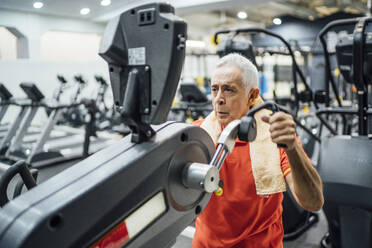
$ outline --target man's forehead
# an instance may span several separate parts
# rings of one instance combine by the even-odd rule
[[[242,77],[234,77],[221,75],[221,76],[212,77],[211,82],[211,86],[216,85],[224,85],[239,86],[243,86],[243,84],[241,78]]]
[[[227,81],[223,80],[219,81],[217,80],[213,81],[212,79],[211,84],[211,86],[218,86],[216,85],[225,86],[230,86],[235,87],[233,86],[240,87],[244,86],[240,80],[234,81],[229,81],[229,80]]]
[[[242,71],[239,67],[233,66],[223,66],[218,68],[214,71],[214,72],[211,79],[211,84],[217,84],[221,83],[228,84],[241,84],[242,82]]]

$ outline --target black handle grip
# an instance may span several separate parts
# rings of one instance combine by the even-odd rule
[[[285,144],[277,144],[277,147],[280,148],[287,148],[287,145]]]
[[[263,109],[268,109],[272,111],[273,111],[273,113],[280,111],[278,106],[275,103],[271,101],[268,101],[263,104],[255,108],[254,108],[247,113],[247,117],[248,116],[253,118],[254,114],[259,111]],[[283,144],[277,144],[277,146],[283,148],[287,148],[287,145]]]
[[[30,171],[26,163],[26,162],[21,160],[12,165],[6,170],[5,170],[3,174],[0,178],[0,205],[1,207],[5,205],[9,200],[7,194],[7,189],[9,185],[10,182],[16,174],[20,175],[27,188],[30,189],[35,186],[36,186],[36,184],[35,180]]]

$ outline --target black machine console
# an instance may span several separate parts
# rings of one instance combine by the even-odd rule
[[[20,84],[20,86],[24,91],[29,99],[30,99],[34,102],[40,102],[43,98],[44,100],[44,96],[41,91],[37,88],[35,84],[31,83],[24,82]]]
[[[218,54],[220,58],[230,53],[238,53],[244,56],[250,60],[253,64],[257,66],[255,55],[252,44],[249,40],[235,40],[231,37],[227,38],[229,39],[223,41],[217,45],[217,54]]]
[[[163,123],[166,119],[177,88],[179,77],[182,69],[185,53],[186,31],[186,24],[174,14],[174,7],[164,4],[137,7],[125,12],[111,21],[108,25],[104,35],[99,53],[109,64],[110,77],[115,105],[122,115],[123,122],[130,127],[133,132],[132,141],[138,142],[149,138],[155,134],[149,125]]]
[[[208,102],[208,98],[207,97],[198,87],[195,83],[182,83],[180,86],[180,90],[182,97],[182,101],[192,102],[197,103],[206,103]]]
[[[337,58],[338,65],[344,79],[349,83],[354,83],[353,74],[353,46],[354,42],[353,35],[351,34],[340,39],[336,46],[336,50]],[[363,57],[364,62],[363,67],[365,82],[368,84],[372,84],[372,72],[371,74],[372,68],[372,33],[366,33],[365,36],[365,41],[363,49],[364,51]]]
[[[13,96],[8,90],[1,82],[0,84],[0,97],[1,101],[6,101],[10,100]]]

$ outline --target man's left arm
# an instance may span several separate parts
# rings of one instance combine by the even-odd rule
[[[262,118],[262,120],[270,124],[271,137],[273,142],[279,144],[284,144],[287,146],[285,149],[291,168],[292,173],[289,173],[286,177],[286,181],[298,204],[308,211],[316,211],[321,209],[324,202],[322,184],[321,178],[314,167],[313,167],[301,146],[297,141],[296,134],[296,126],[292,116],[282,112],[278,112],[269,117],[267,116]]]

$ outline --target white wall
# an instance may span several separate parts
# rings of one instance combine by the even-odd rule
[[[19,87],[19,83],[24,82],[35,82],[47,98],[51,97],[57,85],[56,74],[62,74],[67,80],[72,81],[74,75],[80,74],[89,81],[89,86],[85,88],[82,95],[90,97],[95,95],[96,86],[94,75],[99,74],[109,81],[107,64],[98,56],[98,52],[101,36],[105,28],[105,24],[86,21],[78,19],[39,15],[30,13],[4,10],[0,10],[0,48],[1,56],[0,61],[0,81],[17,97],[24,97],[25,95]],[[14,36],[3,27],[14,28],[27,38],[29,59],[16,59],[16,47],[17,41]],[[5,121],[14,119],[18,111],[14,106],[6,115]],[[45,121],[47,116],[40,114],[37,117],[39,122]],[[70,89],[61,100],[69,100],[68,96],[72,89]],[[112,95],[110,91],[108,95]]]
[[[60,31],[95,34],[101,35],[105,28],[105,24],[86,21],[78,19],[58,17],[34,14],[26,12],[9,11],[0,9],[0,26],[11,27],[15,28],[23,34],[28,39],[29,49],[29,57],[32,59],[41,59],[41,39],[43,35],[49,31]]]
[[[17,46],[16,48],[17,42],[17,38],[10,32],[5,28],[4,27],[0,27],[0,60],[3,59],[16,59],[17,57]]]
[[[107,65],[103,60],[95,62],[82,62],[44,61],[22,60],[7,60],[9,61],[0,60],[0,80],[11,92],[16,97],[26,97],[19,85],[22,82],[34,82],[40,89],[44,95],[48,98],[52,97],[54,90],[57,85],[57,81],[56,74],[63,74],[69,82],[73,83],[73,76],[80,73],[88,82],[88,86],[82,91],[82,96],[89,97],[95,96],[96,88],[97,85],[94,78],[95,75],[102,75],[108,82],[109,76]],[[11,108],[8,112],[4,121],[13,121],[18,112],[17,108]],[[36,119],[37,122],[41,123],[46,120],[46,116],[39,113]],[[69,98],[72,88],[70,88],[60,100],[69,100]],[[109,88],[108,97],[112,94]]]
[[[53,31],[49,31],[41,36],[41,56],[42,60],[57,61],[97,61],[102,59],[98,54],[101,39],[101,35],[97,34],[80,33],[72,32]]]

